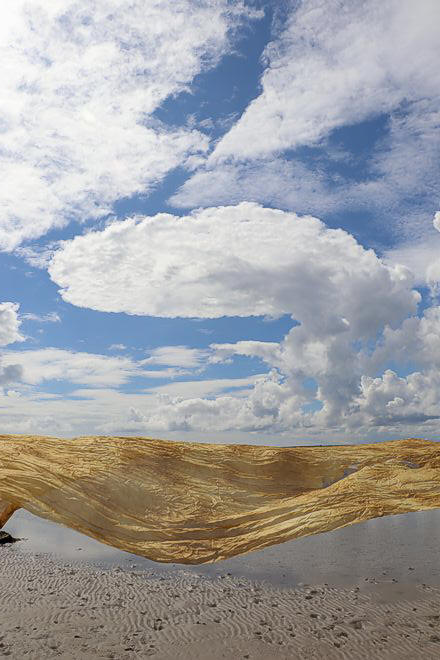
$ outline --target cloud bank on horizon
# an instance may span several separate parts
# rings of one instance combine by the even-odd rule
[[[440,267],[439,154],[440,48],[437,36],[440,6],[435,0],[410,1],[321,3],[316,0],[286,3],[286,12],[275,12],[269,2],[158,0],[148,4],[118,0],[107,3],[19,1],[2,4],[0,42],[2,75],[0,221],[0,347],[1,423],[5,433],[136,434],[253,442],[264,438],[280,443],[389,438],[418,435],[440,439]]]

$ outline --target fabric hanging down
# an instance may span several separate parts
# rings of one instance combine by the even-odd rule
[[[156,561],[195,564],[217,561],[303,536],[327,531],[380,516],[440,507],[440,443],[411,439],[373,444],[294,447],[287,448],[249,445],[226,445],[176,442],[137,437],[87,437],[60,439],[52,437],[0,435],[0,529],[17,509],[23,508],[40,517],[62,524],[112,546]]]

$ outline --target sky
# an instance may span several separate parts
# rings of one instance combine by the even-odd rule
[[[197,0],[2,0],[0,15],[0,422],[1,433],[55,435],[131,435],[196,441],[287,445],[353,443],[415,437],[440,440],[440,53],[438,0]]]

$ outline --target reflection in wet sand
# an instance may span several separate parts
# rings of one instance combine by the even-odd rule
[[[294,587],[301,583],[343,586],[361,582],[363,590],[368,591],[370,583],[364,578],[373,579],[384,583],[387,591],[399,592],[404,585],[425,583],[440,586],[440,564],[438,560],[438,548],[440,544],[440,509],[428,511],[384,517],[322,534],[305,537],[217,563],[185,567],[184,571],[213,577],[227,573],[281,586]],[[79,562],[92,562],[105,566],[115,565],[138,568],[167,574],[183,566],[174,564],[160,564],[110,547],[63,526],[40,519],[20,509],[10,520],[4,529],[13,535],[25,539],[14,547],[21,552],[54,554],[65,560]]]

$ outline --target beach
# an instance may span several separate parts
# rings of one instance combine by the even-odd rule
[[[160,659],[227,659],[250,658],[257,660],[304,658],[438,658],[440,654],[440,577],[437,564],[440,512],[436,510],[388,517],[283,544],[223,562],[201,566],[162,565],[108,548],[68,529],[35,518],[24,512],[17,512],[5,529],[16,535],[26,527],[28,539],[0,547],[0,654],[14,658],[121,658],[154,657]],[[40,552],[52,543],[52,552]]]

